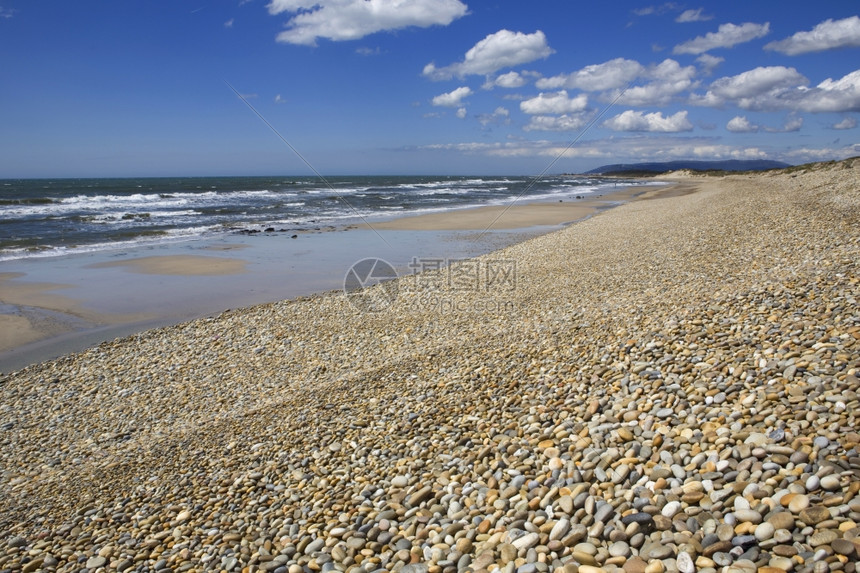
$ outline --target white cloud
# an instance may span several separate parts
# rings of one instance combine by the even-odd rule
[[[459,119],[464,119],[467,115],[467,111],[465,107],[462,107],[457,110],[456,115]]]
[[[567,91],[563,90],[553,93],[541,93],[536,97],[520,102],[520,108],[524,113],[532,115],[562,114],[579,112],[585,110],[587,106],[588,99],[585,94],[581,94],[573,98],[569,98]]]
[[[785,110],[799,112],[835,112],[839,113],[860,111],[860,70],[852,72],[837,80],[828,78],[813,88],[807,87],[808,80],[793,68],[774,66],[756,68],[736,76],[720,78],[713,83],[705,95],[691,97],[690,102],[697,105],[720,107],[730,104],[745,109],[765,111]]]
[[[318,38],[324,38],[336,41],[355,40],[376,32],[401,29],[409,27],[429,27],[435,25],[447,25],[466,14],[469,8],[459,0],[340,0],[272,0],[268,5],[268,10],[272,16],[286,12],[295,14],[287,23],[287,29],[276,36],[279,42],[304,45],[315,45]]]
[[[502,143],[465,143],[437,144],[424,147],[426,149],[452,151],[498,157],[557,157],[563,153],[565,158],[584,158],[616,162],[664,161],[680,159],[705,159],[712,160],[735,159],[756,159],[775,158],[761,148],[737,146],[722,144],[715,138],[663,135],[635,135],[594,140],[582,141],[568,148],[566,143],[549,141],[518,141]]]
[[[646,113],[639,111],[628,110],[604,122],[601,126],[617,131],[640,132],[656,132],[669,133],[690,131],[694,128],[687,117],[688,111],[680,111],[670,116],[663,116],[662,112]]]
[[[539,80],[536,84],[539,89],[554,89],[563,88],[580,89],[586,91],[601,91],[623,87],[641,75],[645,69],[642,65],[635,61],[622,58],[617,58],[600,64],[590,65],[570,74],[564,74]]]
[[[510,114],[509,110],[503,107],[499,106],[494,111],[492,114],[481,114],[477,116],[480,123],[485,126],[492,124],[510,124]]]
[[[366,57],[379,55],[383,52],[380,47],[371,48],[371,47],[364,46],[356,49],[356,53],[362,56],[366,56]]]
[[[491,74],[501,69],[519,65],[545,58],[554,52],[548,45],[545,34],[539,30],[531,34],[525,34],[504,29],[487,36],[466,52],[463,61],[438,69],[434,63],[427,64],[423,71],[424,75],[435,80],[443,80],[470,75],[482,75]]]
[[[786,133],[799,131],[802,127],[804,122],[802,117],[791,115],[786,121],[783,126],[779,128],[765,127],[765,131],[772,133]]]
[[[727,130],[734,133],[753,133],[759,131],[759,126],[753,124],[744,116],[736,116],[729,121],[726,126]]]
[[[690,100],[694,103],[715,107],[719,107],[732,102],[739,107],[747,109],[754,109],[758,107],[754,102],[759,98],[774,91],[806,84],[808,80],[794,68],[788,68],[781,66],[761,67],[733,76],[721,78],[713,82],[705,96],[695,96]]]
[[[679,10],[681,7],[677,4],[672,2],[668,2],[661,5],[654,6],[654,5],[645,7],[638,9],[634,9],[633,13],[638,16],[646,16],[658,14],[662,14],[666,12]]]
[[[645,85],[629,87],[620,101],[626,105],[635,106],[662,105],[668,103],[677,95],[696,86],[694,79],[697,69],[693,66],[682,67],[676,60],[667,59],[660,63],[646,67],[635,61],[622,58],[618,58],[599,64],[587,66],[575,72],[538,80],[535,85],[542,89],[570,88],[586,91],[604,91],[603,98],[612,101],[620,95],[622,89],[638,79],[649,80]]]
[[[769,23],[762,24],[746,23],[739,25],[729,23],[718,26],[718,32],[711,32],[705,35],[675,46],[672,53],[679,54],[700,54],[716,48],[729,48],[764,36],[769,33]]]
[[[690,9],[685,11],[675,19],[677,23],[686,23],[708,21],[714,18],[712,15],[703,14],[704,8],[699,8],[694,10]]]
[[[12,18],[17,11],[16,9],[5,8],[1,6],[0,7],[0,18],[7,19]]]
[[[707,75],[710,75],[716,67],[720,64],[726,60],[721,57],[713,56],[709,54],[705,53],[696,58],[696,61],[701,64],[703,73]]]
[[[582,129],[587,123],[587,118],[582,114],[565,114],[560,116],[538,115],[531,117],[529,123],[524,128],[525,131],[576,131]]]
[[[657,65],[651,66],[645,71],[644,76],[652,80],[644,86],[636,86],[629,88],[618,101],[623,105],[641,107],[655,105],[666,105],[675,97],[685,91],[694,88],[697,84],[693,79],[696,73],[695,66],[682,67],[676,60],[667,59]],[[621,92],[617,91],[610,96],[614,99]]]
[[[234,19],[232,18],[231,18],[224,23],[224,27],[228,28],[232,28],[234,23]]]
[[[462,105],[462,100],[469,96],[474,92],[468,87],[463,86],[455,89],[453,91],[435,96],[432,100],[432,105],[436,106],[451,107],[458,107]]]
[[[856,119],[852,117],[846,117],[841,121],[833,125],[832,128],[838,130],[852,129],[856,127],[858,123]]]
[[[846,47],[860,47],[860,17],[854,16],[836,21],[829,19],[817,25],[810,31],[797,32],[792,36],[783,40],[772,42],[766,45],[764,49],[777,51],[789,55],[795,55]]]
[[[492,85],[507,88],[517,88],[521,87],[527,83],[525,78],[520,73],[512,71],[498,76],[492,83]]]
[[[274,103],[278,104],[282,104],[287,103],[286,99],[285,99],[279,94],[277,94],[274,99]]]

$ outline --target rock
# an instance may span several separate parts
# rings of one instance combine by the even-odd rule
[[[623,571],[626,573],[645,573],[645,570],[648,564],[644,560],[637,556],[634,556],[626,561],[623,566]]]
[[[408,478],[403,475],[399,475],[392,478],[391,483],[392,487],[401,488],[407,487],[408,483]]]
[[[840,482],[840,478],[836,475],[828,475],[820,480],[820,484],[823,489],[827,491],[838,491],[841,487]]]
[[[755,538],[759,541],[766,541],[772,538],[775,531],[774,525],[770,522],[759,523],[756,528],[754,532]]]
[[[421,488],[410,495],[407,504],[412,507],[418,506],[422,503],[433,497],[433,492],[432,487],[428,485]]]
[[[814,548],[824,545],[830,545],[835,540],[839,538],[839,534],[835,531],[826,529],[824,530],[819,530],[809,537],[809,545]]]
[[[516,539],[511,542],[512,544],[517,550],[527,549],[536,546],[540,539],[540,534],[533,532],[522,536]]]
[[[805,509],[809,507],[810,503],[809,497],[805,495],[800,494],[795,496],[789,501],[788,508],[791,512],[795,514],[799,513]]]
[[[621,541],[616,541],[609,546],[609,554],[613,557],[626,557],[630,555],[630,547],[627,542]]]
[[[104,566],[107,562],[106,558],[99,556],[93,556],[86,561],[86,565],[87,569],[97,569]]]
[[[818,505],[809,507],[801,511],[799,516],[800,520],[809,525],[816,525],[821,522],[830,519],[831,517],[829,510],[823,506]]]
[[[843,555],[847,557],[852,557],[857,554],[857,550],[855,544],[846,539],[839,538],[833,540],[830,544],[834,552],[840,555]]]
[[[665,517],[670,519],[676,515],[680,511],[681,507],[681,502],[677,501],[670,501],[664,505],[664,506],[661,510],[661,514]]]
[[[679,573],[695,573],[696,569],[694,562],[690,554],[685,551],[678,552],[676,559],[676,565],[678,569]]]
[[[632,523],[637,523],[644,527],[650,525],[653,521],[652,515],[644,512],[639,512],[626,515],[621,519],[622,523],[626,526]]]
[[[782,529],[789,530],[794,529],[795,520],[792,513],[783,511],[772,514],[766,521],[776,530]]]
[[[743,509],[741,510],[737,510],[734,512],[735,516],[739,522],[747,522],[755,524],[759,524],[762,520],[762,516],[757,512],[753,510],[749,509]]]

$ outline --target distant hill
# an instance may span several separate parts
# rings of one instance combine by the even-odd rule
[[[699,171],[709,171],[713,170],[728,171],[760,171],[790,167],[790,165],[782,162],[767,160],[735,160],[713,161],[692,161],[678,160],[680,161],[606,165],[587,172],[587,174],[598,174],[602,175],[640,173],[653,173],[657,174],[684,169]]]

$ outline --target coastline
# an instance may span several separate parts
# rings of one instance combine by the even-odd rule
[[[8,568],[205,570],[369,571],[537,570],[618,573],[657,568],[716,572],[724,560],[740,571],[806,569],[818,561],[841,568],[860,552],[860,434],[856,433],[860,366],[860,319],[853,310],[860,295],[859,161],[805,172],[689,179],[700,191],[652,201],[633,201],[576,224],[473,259],[462,271],[495,269],[514,272],[478,273],[478,285],[451,279],[451,268],[397,280],[398,293],[384,312],[369,312],[338,294],[261,305],[142,333],[1,378],[0,567]],[[391,291],[383,284],[367,291],[375,301]]]
[[[8,311],[0,316],[0,374],[76,351],[121,336],[214,314],[229,308],[238,308],[343,288],[343,276],[351,264],[370,255],[391,261],[401,275],[413,272],[407,267],[412,258],[458,259],[483,254],[585,218],[628,201],[664,192],[666,187],[626,187],[579,200],[566,196],[561,200],[453,210],[414,217],[408,216],[319,233],[301,233],[295,241],[280,235],[249,237],[231,236],[211,241],[194,241],[173,246],[139,248],[29,261],[0,263],[0,302]],[[484,237],[466,231],[487,231]],[[385,238],[385,233],[393,233],[392,241]]]

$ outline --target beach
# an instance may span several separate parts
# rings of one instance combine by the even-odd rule
[[[223,310],[342,289],[344,275],[354,262],[371,256],[392,264],[400,275],[413,273],[412,260],[451,260],[474,257],[551,230],[664,187],[646,180],[647,187],[631,185],[631,180],[619,179],[617,183],[567,177],[532,186],[550,195],[540,200],[533,199],[536,191],[496,186],[509,180],[473,179],[398,178],[368,195],[400,192],[400,197],[415,197],[413,208],[429,198],[452,195],[469,204],[469,188],[506,198],[513,191],[523,194],[502,205],[432,209],[429,214],[379,219],[381,211],[356,220],[356,224],[283,229],[262,232],[270,223],[242,227],[241,232],[220,233],[175,241],[131,243],[105,248],[106,244],[86,245],[60,256],[0,260],[0,373],[84,349],[117,337],[219,313]],[[118,205],[120,209],[139,208],[153,210],[150,194],[133,193],[128,196],[117,195],[74,197],[72,209],[82,202],[89,206]],[[273,201],[279,194],[255,190],[253,197]],[[347,181],[338,190],[347,195],[362,189]],[[47,205],[61,212],[69,206],[57,202]],[[127,224],[127,215],[113,217],[121,227]],[[208,191],[200,202],[217,201]],[[97,233],[88,239],[97,243],[105,238]],[[154,219],[166,220],[170,210]],[[245,194],[226,191],[227,197]],[[272,184],[265,178],[257,186]],[[570,195],[573,188],[583,195]],[[350,196],[350,206],[359,200]],[[570,181],[584,183],[571,187]]]
[[[674,175],[677,186],[648,192],[611,209],[565,212],[560,222],[578,222],[470,259],[427,257],[400,278],[346,294],[339,291],[247,307],[136,334],[0,376],[0,571],[374,571],[429,572],[477,571],[601,573],[855,571],[860,548],[860,450],[858,382],[860,362],[860,159],[771,172],[720,176]],[[507,212],[489,206],[457,227],[479,233],[487,217],[517,228],[541,220],[541,207]],[[389,223],[401,230],[445,231],[449,221],[431,215]],[[242,251],[195,253],[223,259],[219,279],[242,270]],[[151,260],[133,263],[138,271],[165,271]],[[49,284],[32,296],[60,297]]]

